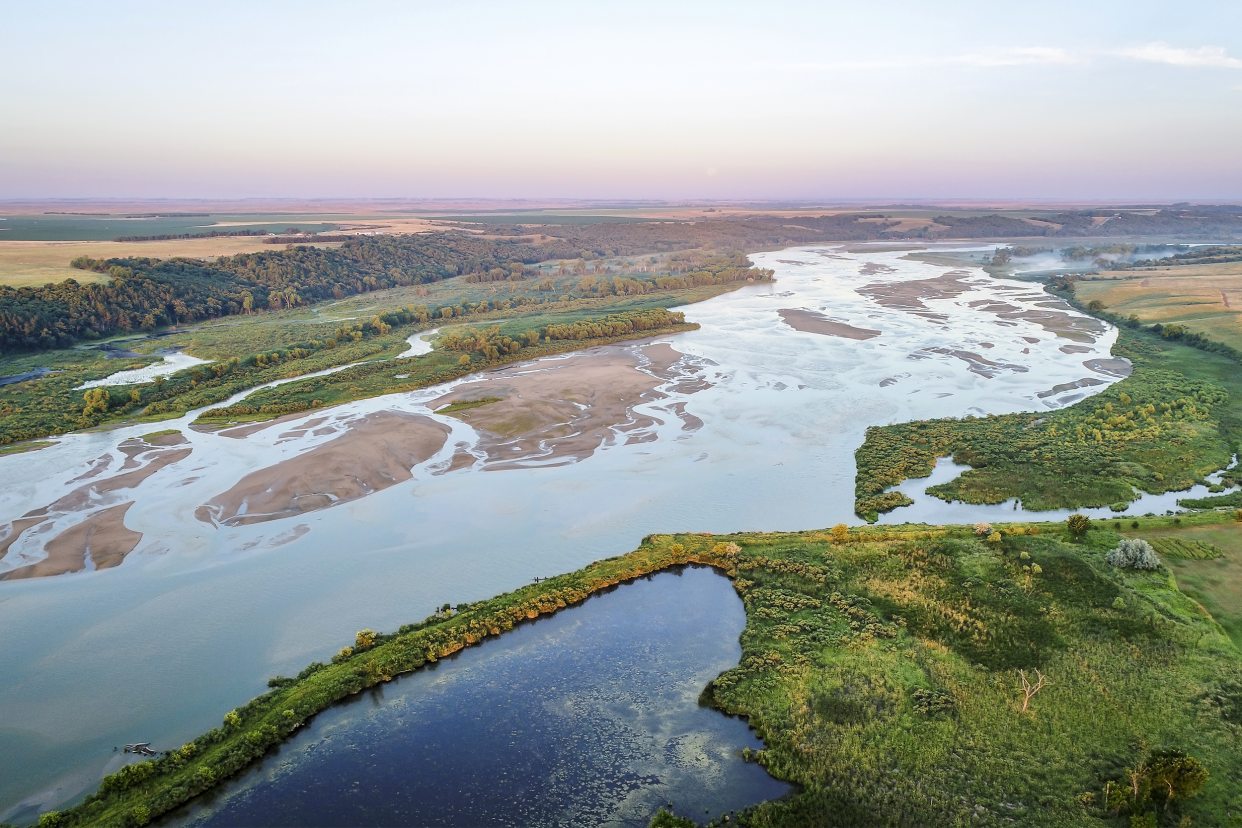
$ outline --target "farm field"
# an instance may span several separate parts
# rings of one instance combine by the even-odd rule
[[[1145,324],[1177,324],[1236,348],[1242,348],[1242,263],[1223,263],[1170,268],[1134,274],[1119,279],[1099,278],[1085,279],[1076,283],[1075,293],[1081,302],[1100,301],[1110,312],[1126,317],[1134,315]]]

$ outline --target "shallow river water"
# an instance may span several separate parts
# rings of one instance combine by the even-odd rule
[[[301,418],[329,416],[319,428],[295,430],[296,421],[236,440],[186,429],[193,416],[161,426],[182,428],[191,451],[132,488],[91,499],[90,509],[132,501],[123,523],[143,539],[119,567],[0,584],[0,821],[15,804],[28,813],[79,794],[115,765],[112,746],[141,740],[169,749],[218,724],[223,713],[263,691],[268,676],[296,674],[309,661],[326,659],[364,627],[385,631],[424,617],[442,603],[471,602],[632,549],[648,532],[790,530],[853,522],[854,453],[869,425],[932,417],[1039,410],[1068,404],[1115,381],[1125,368],[1107,359],[1116,334],[1027,284],[994,280],[976,269],[957,270],[902,258],[902,253],[801,248],[751,256],[758,266],[775,268],[777,283],[751,286],[684,309],[700,330],[665,338],[704,382],[691,391],[667,382],[663,398],[636,407],[656,420],[641,443],[618,438],[576,464],[483,471],[479,465],[444,473],[459,442],[469,449],[478,439],[468,424],[427,410],[444,388],[365,400]],[[195,510],[248,474],[322,445],[364,416],[387,409],[430,416],[453,430],[443,451],[412,469],[414,478],[356,500],[286,520],[220,527],[195,518]],[[120,444],[153,429],[142,425],[104,433],[68,435],[49,449],[1,458],[0,521],[10,521],[63,497],[99,457],[110,456],[109,475],[125,460]],[[17,538],[0,561],[0,574],[40,559],[47,539],[85,519],[89,509],[59,513]],[[943,504],[889,520],[961,521],[953,506]],[[835,331],[862,331],[863,339],[794,330],[792,310]],[[688,429],[679,405],[703,424]]]

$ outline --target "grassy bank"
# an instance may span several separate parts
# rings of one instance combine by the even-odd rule
[[[1211,775],[1199,796],[1172,803],[1162,822],[1190,817],[1195,825],[1224,824],[1242,806],[1233,783],[1242,773],[1242,660],[1220,626],[1196,603],[1181,593],[1168,570],[1139,573],[1115,570],[1103,557],[1120,540],[1111,523],[1072,538],[1057,524],[1014,524],[979,534],[974,527],[877,527],[783,534],[649,536],[636,551],[381,635],[364,630],[329,663],[314,663],[296,677],[272,679],[270,692],[225,715],[221,726],[167,755],[129,767],[105,779],[99,791],[70,811],[44,816],[41,824],[130,826],[144,823],[234,776],[333,702],[427,664],[530,619],[579,602],[597,590],[676,565],[698,562],[730,575],[748,613],[740,664],[711,683],[703,697],[726,711],[747,716],[767,745],[754,759],[776,776],[802,786],[791,800],[761,804],[736,819],[742,825],[1117,825],[1100,793],[1153,750],[1170,746],[1188,751]],[[1038,669],[1049,681],[1022,711],[1021,673],[1034,680]],[[1169,518],[1125,525],[1126,532],[1159,532],[1181,527]]]
[[[884,491],[905,479],[929,476],[938,457],[949,456],[973,468],[949,483],[927,489],[928,493],[949,501],[988,504],[1018,498],[1027,509],[1043,510],[1127,504],[1135,499],[1134,489],[1152,494],[1184,490],[1227,464],[1242,435],[1242,367],[1230,357],[1169,341],[1149,331],[1121,328],[1113,353],[1133,361],[1133,375],[1065,409],[1050,412],[922,421],[868,429],[865,442],[856,453],[856,512],[867,520],[911,502],[904,494]]]

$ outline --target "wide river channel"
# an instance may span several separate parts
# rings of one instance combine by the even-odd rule
[[[466,422],[428,409],[449,387],[366,400],[294,420],[235,439],[187,428],[194,415],[161,426],[181,429],[188,443],[139,455],[131,447],[152,425],[64,437],[45,450],[0,458],[5,484],[0,498],[0,575],[45,559],[50,539],[64,537],[101,510],[129,503],[121,529],[143,537],[119,566],[0,583],[0,818],[31,815],[79,796],[120,763],[113,746],[140,741],[170,749],[219,724],[224,713],[265,690],[266,679],[328,658],[363,628],[387,630],[424,618],[443,603],[472,602],[633,549],[647,533],[810,529],[858,521],[853,514],[854,456],[868,426],[921,418],[1046,410],[1069,404],[1119,379],[1129,368],[1108,354],[1117,333],[1028,284],[992,279],[980,269],[932,264],[884,249],[812,247],[752,255],[757,266],[774,268],[777,278],[683,309],[702,329],[662,339],[675,355],[674,378],[650,368],[642,343],[614,350],[650,376],[654,394],[629,401],[628,423],[643,422],[641,433],[616,431],[601,445],[558,462],[486,462],[480,434]],[[617,659],[637,663],[643,646],[607,631],[583,633],[594,605],[621,599],[611,595],[468,654],[324,716],[280,754],[293,756],[290,774],[370,774],[360,784],[385,785],[384,755],[350,758],[342,746],[367,728],[390,728],[406,707],[433,741],[446,694],[488,699],[461,676],[522,671],[520,653],[548,630],[539,658],[566,665],[566,694],[537,696],[545,711],[579,698],[603,705],[605,692],[692,695],[734,656],[692,664],[661,691],[651,677],[590,685],[600,654],[577,663],[556,661],[559,637],[618,651]],[[452,431],[444,447],[412,469],[412,477],[336,505],[274,520],[209,521],[201,508],[249,476],[344,438],[353,425],[385,411],[427,419]],[[718,613],[728,638],[737,636],[736,602],[707,588],[685,593],[654,584],[623,587],[694,604],[687,613]],[[921,505],[916,519],[896,511],[885,520],[962,521],[955,504]],[[748,740],[720,722],[691,727],[709,746],[724,738],[739,750]],[[668,619],[649,629],[670,636],[668,653],[692,646],[691,632]],[[597,782],[614,771],[583,732],[584,759]],[[160,466],[134,486],[108,485],[123,468]],[[549,751],[574,737],[547,719]],[[652,735],[626,772],[646,774]],[[565,787],[530,805],[551,815]],[[520,369],[533,376],[562,364],[559,356]],[[489,773],[466,753],[454,773]],[[245,783],[256,790],[272,781],[271,763]],[[323,743],[330,758],[310,760],[311,745]],[[242,808],[251,799],[239,795],[221,807]],[[715,773],[734,774],[738,768],[716,762]],[[468,804],[443,803],[445,815]],[[673,733],[656,722],[652,734]],[[343,822],[362,818],[339,810]]]

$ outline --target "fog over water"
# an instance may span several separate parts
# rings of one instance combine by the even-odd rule
[[[820,246],[752,255],[756,265],[775,269],[777,282],[748,287],[684,309],[701,330],[664,338],[703,381],[638,406],[657,421],[638,443],[619,438],[579,463],[539,468],[445,471],[458,443],[473,447],[477,434],[463,421],[431,414],[425,403],[444,395],[444,387],[351,403],[300,419],[330,418],[315,428],[298,429],[296,420],[236,440],[187,429],[193,415],[157,427],[182,427],[191,451],[133,488],[112,492],[27,530],[0,560],[0,573],[41,559],[46,541],[101,508],[133,500],[124,522],[143,539],[119,567],[0,584],[0,817],[20,801],[53,803],[93,786],[113,759],[112,746],[140,740],[169,749],[220,723],[223,713],[265,690],[265,679],[329,657],[364,627],[385,631],[422,618],[443,603],[472,602],[630,550],[649,532],[807,529],[859,521],[853,516],[854,455],[867,426],[920,418],[1040,410],[1066,405],[1115,382],[1126,366],[1107,361],[1116,333],[1029,285],[903,258],[902,252],[856,252]],[[283,520],[220,528],[194,517],[197,508],[253,472],[333,440],[362,416],[386,409],[430,416],[453,429],[443,451],[413,469],[413,479],[354,501]],[[1,459],[0,520],[9,521],[58,501],[101,456],[113,457],[99,481],[119,471],[122,443],[157,428],[147,424],[104,433],[68,435],[48,449]],[[881,332],[865,340],[798,331],[782,320],[782,309],[849,329]],[[956,521],[954,506],[943,504],[908,517],[897,511],[889,520]],[[696,429],[674,414],[678,405],[703,423]]]

